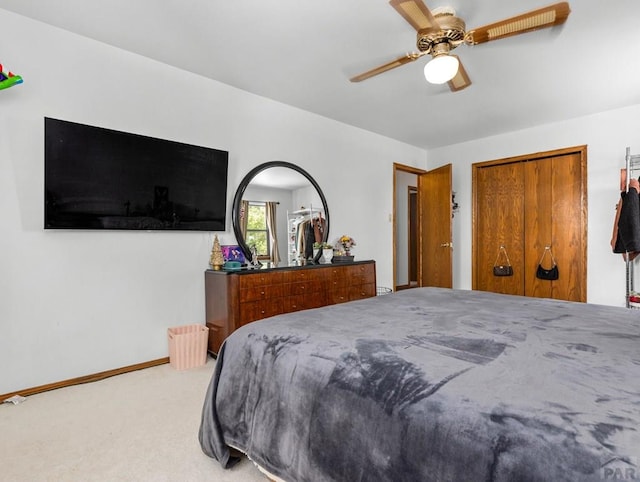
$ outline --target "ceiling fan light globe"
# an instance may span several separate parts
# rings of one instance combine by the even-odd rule
[[[424,72],[425,77],[428,82],[434,84],[442,84],[447,82],[455,76],[458,70],[459,64],[458,60],[455,56],[445,55],[436,56],[425,65]]]

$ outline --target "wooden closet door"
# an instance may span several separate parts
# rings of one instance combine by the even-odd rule
[[[545,297],[571,301],[586,301],[586,241],[585,237],[586,215],[586,202],[582,185],[584,181],[582,160],[579,152],[562,155],[525,163],[525,197],[526,201],[525,222],[525,296]],[[536,270],[546,245],[550,245],[558,266],[559,279],[553,281],[541,280],[536,277]],[[549,255],[546,256],[544,267],[549,268]]]
[[[558,248],[553,248],[560,273],[560,279],[553,284],[552,296],[557,299],[586,302],[587,256],[587,241],[586,237],[587,211],[586,186],[586,167],[580,154],[572,153],[553,160],[553,168],[554,176],[553,189],[554,203],[552,215],[554,232],[553,236]]]
[[[553,163],[551,158],[524,162],[525,196],[525,247],[524,254],[525,276],[525,296],[552,298],[553,281],[541,280],[536,277],[537,266],[543,253],[545,246],[551,246],[554,256],[557,244],[553,238],[552,215],[554,207],[553,170]],[[550,257],[546,254],[544,267],[549,267]]]
[[[587,201],[586,178],[586,145],[565,149],[473,164],[474,209],[473,216],[473,289],[575,301],[586,302],[587,258]],[[494,278],[490,273],[500,242],[506,245],[514,270],[514,277],[510,278]],[[559,279],[552,281],[536,278],[537,267],[546,245],[551,246],[559,271]]]
[[[511,163],[480,168],[475,171],[475,198],[474,221],[476,232],[474,251],[476,258],[474,265],[474,289],[509,294],[524,295],[524,238],[524,180],[522,163]],[[513,276],[499,277],[493,276],[493,267],[501,245],[504,245],[513,269]]]

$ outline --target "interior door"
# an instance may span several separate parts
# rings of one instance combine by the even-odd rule
[[[474,278],[473,289],[507,294],[524,295],[524,197],[523,162],[487,166],[474,171],[475,198],[474,215],[475,236],[474,247]],[[513,269],[513,276],[493,276],[493,267],[495,263],[506,264],[507,257]],[[506,254],[499,257],[500,246],[504,246]]]
[[[527,273],[525,285],[525,295],[573,301],[586,301],[586,274],[585,251],[586,239],[582,219],[586,217],[581,186],[583,182],[582,173],[582,158],[579,152],[571,152],[564,154],[525,163],[525,196],[526,204],[537,208],[527,210],[525,217],[525,264]],[[562,276],[556,281],[540,280],[534,274],[544,252],[545,246],[549,246]],[[546,256],[544,263],[545,269],[551,267],[550,256]]]
[[[419,255],[420,259],[420,286],[428,286],[452,288],[452,178],[452,165],[449,164],[422,174],[418,175],[419,207],[420,231]]]

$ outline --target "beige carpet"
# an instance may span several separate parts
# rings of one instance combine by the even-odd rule
[[[206,366],[178,372],[167,364],[113,377],[97,382],[65,388],[31,396],[21,404],[0,404],[0,481],[57,481],[198,481],[263,482],[267,480],[246,457],[232,470],[223,470],[217,462],[202,453],[197,438],[202,404],[215,361],[210,357]]]

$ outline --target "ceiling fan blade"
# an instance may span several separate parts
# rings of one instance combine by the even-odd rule
[[[469,44],[474,45],[510,36],[557,25],[564,23],[568,17],[570,12],[570,8],[568,2],[562,2],[545,7],[520,15],[468,31],[465,37],[465,41]]]
[[[461,90],[472,84],[467,73],[461,61],[458,56],[452,55],[457,58],[459,62],[458,70],[456,74],[448,83],[450,90],[454,92]]]
[[[439,29],[439,26],[431,12],[422,0],[390,0],[389,2],[392,7],[417,31],[426,30],[434,30]]]
[[[398,67],[416,60],[421,57],[425,53],[417,52],[409,53],[395,60],[377,67],[368,71],[351,78],[350,81],[353,82],[359,82],[387,71]]]

